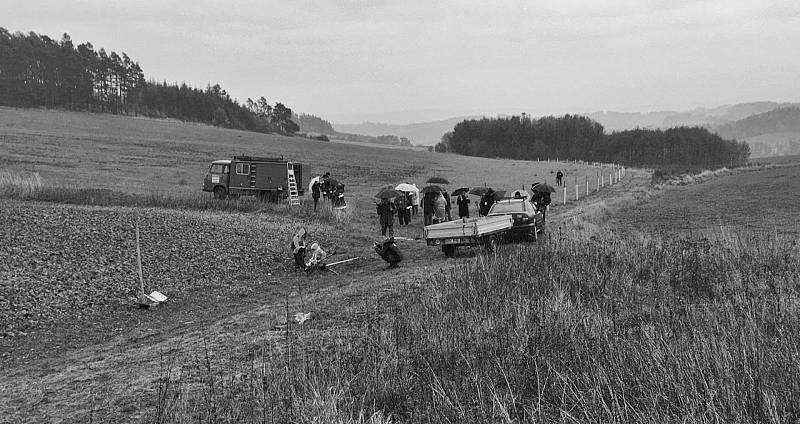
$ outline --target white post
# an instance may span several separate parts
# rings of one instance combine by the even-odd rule
[[[576,195],[575,200],[578,201],[579,199],[579,186],[576,182],[575,189],[575,193]]]
[[[563,204],[566,204],[567,200],[567,190],[566,185],[564,185],[563,192]]]
[[[604,175],[601,174],[600,179],[600,186],[603,187],[605,186]]]
[[[613,184],[612,178],[613,174],[609,174],[609,184]]]
[[[141,260],[140,241],[138,223],[138,215],[135,225],[136,244],[137,262],[138,273],[140,284],[140,302],[143,302],[144,296],[143,274]]]

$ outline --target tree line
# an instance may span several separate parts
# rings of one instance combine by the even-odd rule
[[[253,131],[292,134],[300,129],[292,119],[293,111],[281,103],[269,104],[263,96],[256,101],[250,99],[243,105],[231,97],[219,84],[209,85],[204,89],[191,87],[186,84],[146,81],[141,66],[125,53],[108,52],[101,47],[98,51],[89,41],[76,46],[66,32],[59,41],[31,32],[24,34],[20,32],[12,33],[0,26],[0,105],[16,107],[43,107],[73,110],[176,118],[181,120],[207,123],[219,126]]]
[[[718,135],[700,127],[678,127],[665,130],[655,129],[635,129],[606,134],[601,124],[583,116],[567,115],[560,117],[549,116],[536,119],[524,115],[505,118],[487,118],[461,121],[435,146],[435,150],[473,156],[494,157],[532,160],[550,158],[592,161],[612,162],[635,166],[652,165],[695,165],[709,167],[736,166],[746,163],[750,153],[749,146],[744,142],[724,139]]]

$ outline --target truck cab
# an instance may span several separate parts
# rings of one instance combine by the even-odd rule
[[[214,196],[218,198],[225,198],[228,194],[231,160],[217,160],[212,162],[207,172],[203,181],[203,191],[214,193]]]

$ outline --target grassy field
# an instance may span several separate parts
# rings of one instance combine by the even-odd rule
[[[798,217],[800,202],[800,164],[771,168],[749,170],[714,179],[698,184],[687,185],[678,190],[665,190],[658,202],[642,203],[625,208],[613,220],[615,226],[638,230],[644,233],[688,233],[695,232],[699,235],[710,232],[748,230],[768,234],[800,234],[800,221]]]
[[[503,246],[495,256],[467,248],[452,260],[415,239],[422,232],[418,216],[409,228],[396,227],[405,259],[399,269],[389,269],[369,249],[379,235],[370,194],[382,184],[444,176],[458,185],[512,188],[535,179],[553,182],[556,169],[567,172],[567,181],[596,176],[597,169],[579,165],[496,160],[320,142],[230,131],[190,124],[96,115],[0,109],[0,159],[8,172],[31,171],[42,177],[5,184],[0,204],[4,243],[0,251],[3,321],[13,329],[0,331],[0,413],[12,422],[421,422],[792,422],[800,418],[800,358],[798,354],[800,257],[796,232],[782,230],[799,214],[789,198],[775,204],[776,187],[788,186],[796,195],[798,166],[714,176],[701,184],[652,189],[650,174],[634,170],[621,183],[553,210],[546,236],[538,243]],[[221,207],[196,188],[209,160],[237,153],[267,154],[278,150],[343,178],[353,202],[345,215],[246,202]],[[301,224],[309,225],[313,240],[345,257],[363,257],[333,273],[293,274],[286,251],[291,231]],[[130,299],[136,289],[132,222],[140,221],[146,283],[172,297],[169,303],[150,311],[135,310]],[[736,211],[754,211],[768,199],[772,213],[750,214],[753,226],[738,225]],[[763,197],[737,195],[745,181],[759,187],[775,184]],[[153,175],[173,178],[155,198],[147,191]],[[699,209],[697,219],[687,219],[669,210]],[[296,312],[312,312],[312,319],[301,325],[292,320]],[[73,167],[46,161],[50,152]],[[91,163],[104,161],[109,169],[94,172]],[[672,231],[680,222],[691,223],[683,231]],[[154,164],[143,174],[137,162]],[[734,224],[719,231],[719,221]]]

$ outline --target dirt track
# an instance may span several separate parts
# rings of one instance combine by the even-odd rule
[[[0,421],[86,422],[90,419],[102,422],[134,421],[146,418],[154,408],[156,387],[164,357],[201,358],[206,344],[214,360],[225,361],[250,348],[264,345],[265,340],[279,339],[286,324],[286,316],[299,312],[313,312],[314,318],[302,326],[305,333],[324,332],[343,326],[364,313],[365,304],[380,297],[402,295],[402,287],[415,282],[424,282],[426,276],[475,257],[479,249],[465,250],[454,259],[446,260],[438,249],[426,247],[421,240],[400,242],[406,258],[399,269],[387,270],[384,263],[366,248],[360,252],[366,259],[339,269],[340,275],[318,273],[310,276],[287,273],[276,276],[277,285],[259,285],[247,297],[204,299],[202,303],[174,315],[170,303],[151,311],[135,311],[146,316],[130,328],[84,347],[34,346],[29,348],[44,351],[44,355],[32,355],[30,360],[10,361],[0,374],[0,391],[3,395],[0,401]],[[646,173],[631,171],[623,181],[577,202],[554,206],[547,223],[551,230],[566,222],[614,199],[630,197],[630,193],[646,186],[650,179]],[[399,230],[400,234],[416,235],[418,228]],[[360,241],[364,235],[354,235]]]

